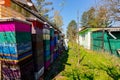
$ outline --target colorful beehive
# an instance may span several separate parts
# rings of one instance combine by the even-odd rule
[[[29,57],[21,61],[16,62],[18,61],[14,61],[12,60],[13,61],[9,60],[2,60],[2,80],[34,80],[34,74],[33,76],[34,70],[33,61],[32,56]]]
[[[45,69],[47,69],[50,65],[51,60],[50,49],[50,29],[48,25],[46,24],[45,23],[43,30],[43,35],[44,39],[43,37],[44,41],[43,39],[44,47],[44,55],[45,65]]]
[[[53,60],[57,59],[58,55],[58,31],[55,31],[54,34],[55,34],[54,39],[54,45],[55,45],[53,58],[55,59]]]
[[[63,51],[63,34],[61,33],[59,33],[59,38],[58,49],[59,49],[58,53],[61,54]]]
[[[50,28],[50,48],[51,60],[51,64],[53,61],[54,49],[54,29],[52,28]]]
[[[35,73],[35,79],[38,80],[38,79],[42,74],[43,76],[44,70],[44,59],[43,44],[43,24],[44,26],[43,22],[37,19],[28,19],[28,21],[32,22],[33,26],[32,27],[32,43],[33,57],[34,61]]]
[[[0,19],[0,39],[1,37],[0,42],[0,59],[2,62],[2,71],[3,79],[9,78],[12,79],[28,79],[27,75],[28,76],[30,76],[32,80],[32,75],[28,75],[30,74],[28,73],[33,71],[33,67],[32,63],[33,65],[32,59],[29,60],[30,57],[32,57],[32,52],[31,35],[31,24],[25,21],[21,21],[17,19],[12,18],[8,19]],[[29,67],[29,62],[31,67],[26,73],[25,70],[24,69],[28,67]],[[22,76],[26,75],[26,78]],[[23,62],[27,61],[26,62],[26,63]],[[17,75],[17,77],[14,76]],[[22,71],[23,69],[24,71]],[[11,71],[13,72],[10,72]],[[22,75],[23,74],[25,75]]]

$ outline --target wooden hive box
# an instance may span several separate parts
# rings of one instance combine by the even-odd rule
[[[44,52],[43,37],[43,29],[44,23],[37,19],[33,19],[35,18],[31,19],[26,19],[31,22],[32,22],[33,26],[32,27],[32,43],[33,57],[34,61],[35,73],[35,79],[38,80],[40,76],[42,76],[44,72]]]
[[[34,72],[34,68],[32,54],[32,50],[31,33],[31,25],[30,23],[26,21],[22,21],[14,18],[10,18],[8,19],[0,19],[0,39],[1,37],[0,42],[0,56],[1,54],[0,58],[2,62],[2,79],[5,80],[10,80],[8,79],[15,80],[33,80],[34,78],[33,74]]]
[[[28,56],[32,55],[32,50],[31,35],[31,24],[27,22],[18,20],[18,19],[11,18],[9,19],[1,19],[0,22],[0,39],[1,37],[0,42],[0,54],[2,59],[18,60],[21,60]]]

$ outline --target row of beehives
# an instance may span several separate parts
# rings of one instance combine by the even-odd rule
[[[11,19],[2,19],[0,22],[0,48],[1,66],[1,79],[6,80],[37,80],[41,77],[40,76],[44,74],[44,71],[48,69],[53,62],[54,61],[55,61],[61,52],[63,47],[61,43],[61,45],[57,42],[63,41],[61,39],[60,33],[61,35],[60,31],[56,30],[48,25],[49,24],[45,24],[41,21],[36,19],[29,19],[26,21],[21,21],[17,19],[13,19],[13,18]],[[57,45],[59,44],[59,46]]]

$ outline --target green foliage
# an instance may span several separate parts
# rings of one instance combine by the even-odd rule
[[[54,14],[54,24],[61,30],[63,29],[61,28],[63,24],[62,16],[61,16],[59,11],[55,11]]]
[[[95,11],[94,7],[91,7],[89,10],[83,13],[81,21],[82,25],[82,26],[89,27],[94,27],[94,23],[95,15]]]
[[[120,0],[102,0],[103,2],[102,1],[103,7],[104,5],[109,12],[107,15],[109,15],[109,19],[114,22],[120,21],[120,15],[119,17],[120,13]]]
[[[72,20],[69,24],[67,28],[67,36],[70,42],[71,41],[75,41],[77,36],[77,22],[76,24],[75,20]]]
[[[102,6],[101,6],[97,9],[96,9],[93,7],[91,7],[88,11],[84,12],[82,16],[81,23],[83,27],[108,27],[109,23],[110,25],[109,19],[107,13],[108,15],[108,12],[106,8]]]
[[[74,43],[69,43],[69,50],[68,54],[69,56],[67,62],[68,63],[72,65],[65,65],[65,69],[59,74],[64,77],[68,80],[120,80],[120,58],[113,56],[107,53],[95,52],[88,50],[85,49]]]
[[[100,6],[98,10],[96,18],[97,18],[98,22],[98,26],[105,27],[109,27],[107,26],[112,23],[109,22],[108,11],[104,6]]]
[[[39,14],[45,16],[47,19],[48,17],[47,13],[52,10],[53,10],[52,6],[51,8],[46,7],[52,5],[54,3],[50,2],[49,2],[45,0],[36,0],[36,5],[35,5],[37,9],[39,12]]]
[[[82,15],[81,25],[84,27],[85,26],[86,28],[88,20],[87,16],[87,12],[84,12]]]

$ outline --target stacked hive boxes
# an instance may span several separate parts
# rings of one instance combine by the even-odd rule
[[[55,34],[54,39],[55,48],[54,49],[54,55],[53,56],[54,60],[57,59],[58,55],[58,32],[56,31],[53,33]]]
[[[51,64],[53,61],[54,49],[54,29],[52,28],[50,28],[50,47],[51,59]]]
[[[58,52],[60,55],[62,48],[61,36],[59,32],[58,37]]]
[[[50,65],[51,60],[50,49],[50,29],[48,25],[46,24],[45,23],[43,30],[43,34],[44,38],[43,43],[44,41],[44,56],[45,60],[44,58],[45,62],[45,66],[44,64],[46,70]]]
[[[36,19],[28,19],[28,21],[32,22],[33,26],[32,27],[32,43],[33,57],[34,61],[35,73],[35,79],[38,80],[38,79],[44,72],[44,60],[43,45],[43,30],[42,32],[43,28],[43,24],[44,25],[40,20]]]
[[[60,35],[60,43],[59,41],[60,46],[59,44],[60,48],[59,47],[60,51],[59,53],[63,53],[64,49],[63,42],[64,44],[64,36],[61,32],[59,35]]]
[[[1,62],[2,66],[2,76],[3,80],[9,79],[10,80],[22,79],[23,80],[33,80],[34,77],[32,73],[33,73],[34,69],[32,57],[32,53],[31,38],[31,24],[27,23],[29,22],[21,21],[16,19],[10,18],[12,19],[4,19],[0,20],[0,56],[2,63]]]

